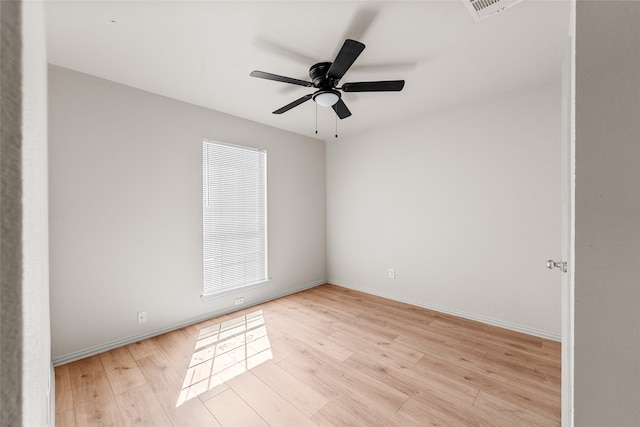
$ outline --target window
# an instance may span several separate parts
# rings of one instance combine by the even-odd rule
[[[266,224],[266,151],[205,140],[203,144],[203,300],[224,295],[238,290],[269,283],[268,276]]]

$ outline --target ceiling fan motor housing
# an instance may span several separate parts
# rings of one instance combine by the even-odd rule
[[[322,62],[313,65],[309,70],[309,75],[312,80],[314,87],[322,89],[331,89],[333,86],[333,82],[327,78],[327,73],[332,64],[331,62]]]

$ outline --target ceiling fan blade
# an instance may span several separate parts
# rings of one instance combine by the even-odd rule
[[[341,89],[345,92],[371,92],[394,91],[401,91],[404,86],[404,80],[395,80],[391,81],[376,81],[366,82],[346,83],[342,85]]]
[[[332,106],[333,109],[341,120],[348,117],[351,116],[351,113],[344,102],[343,102],[341,98],[337,103]]]
[[[327,72],[327,77],[328,77],[337,81],[345,74],[364,49],[365,45],[357,41],[348,38],[344,43],[335,60]]]
[[[302,80],[288,77],[287,77],[265,72],[256,70],[255,70],[250,73],[250,76],[259,78],[281,82],[293,84],[307,87],[311,87],[313,83]]]
[[[277,110],[273,111],[273,114],[281,114],[305,102],[311,99],[312,98],[312,94],[308,94],[296,100]]]

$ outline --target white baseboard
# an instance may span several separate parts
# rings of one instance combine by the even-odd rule
[[[233,307],[229,307],[197,317],[188,319],[184,321],[159,329],[154,330],[146,333],[132,336],[98,345],[57,358],[52,360],[53,367],[58,366],[88,357],[98,354],[126,345],[156,336],[175,330],[230,313],[276,299],[284,296],[299,292],[318,286],[327,282],[323,279],[288,289],[283,292],[270,294],[268,297],[249,301],[240,308]]]
[[[490,325],[499,327],[550,340],[561,342],[561,336],[557,334],[526,326],[465,312],[416,300],[411,300],[395,295],[389,293],[372,290],[368,288],[361,287],[330,280],[327,282],[338,286],[370,294],[420,307],[455,316],[484,323]]]

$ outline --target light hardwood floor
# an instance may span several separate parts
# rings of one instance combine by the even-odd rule
[[[560,426],[560,343],[471,321],[331,285],[321,286],[55,368],[56,380],[56,426],[70,426],[304,426]]]

